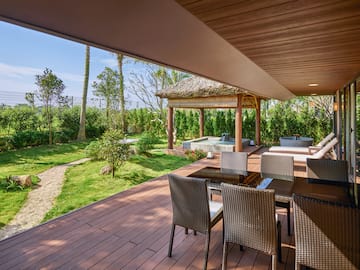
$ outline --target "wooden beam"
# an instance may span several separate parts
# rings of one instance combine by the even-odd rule
[[[173,149],[173,107],[168,107],[168,119],[167,117],[168,123],[168,149]]]
[[[232,95],[230,96],[222,96],[202,97],[198,97],[184,98],[180,97],[176,98],[168,98],[168,106],[176,108],[237,108],[237,95]],[[254,99],[257,99],[253,96],[247,95],[248,96],[242,95],[242,108],[255,108],[256,105]]]
[[[256,130],[255,137],[256,135],[255,141],[256,139],[256,144],[258,147],[261,143],[261,100],[260,98],[256,98],[256,121],[255,126]]]
[[[200,137],[204,137],[204,108],[201,108],[200,110],[199,119],[200,135],[199,133]]]
[[[235,119],[235,152],[241,152],[243,151],[242,142],[242,95],[238,95],[237,98],[236,116]]]

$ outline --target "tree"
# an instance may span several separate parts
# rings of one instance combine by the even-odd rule
[[[121,124],[122,130],[125,134],[127,131],[126,115],[125,104],[124,85],[123,66],[123,62],[124,58],[123,54],[117,54],[117,58],[119,71],[119,100],[121,119]]]
[[[113,126],[110,122],[110,117],[111,109],[115,107],[115,102],[118,96],[119,80],[119,76],[118,72],[108,67],[105,67],[104,71],[97,76],[99,82],[94,81],[92,85],[92,86],[95,90],[94,91],[94,95],[105,98],[106,104],[106,116],[107,122],[110,127]]]
[[[52,126],[53,114],[52,110],[55,102],[59,103],[57,102],[61,99],[65,86],[62,80],[57,77],[50,69],[46,68],[42,75],[35,75],[35,84],[39,87],[36,93],[37,97],[42,103],[44,107],[44,111],[48,129],[49,131],[49,144],[52,144]]]
[[[31,92],[27,92],[26,94],[25,92],[25,98],[27,102],[28,102],[32,109],[35,109],[35,94]]]
[[[123,141],[124,137],[121,131],[111,129],[106,131],[102,137],[100,141],[99,151],[98,153],[100,157],[108,162],[112,169],[112,177],[116,176],[115,175],[115,170],[123,165],[128,158],[130,154],[130,145]]]
[[[168,87],[189,76],[188,74],[172,70],[171,72],[163,67],[151,64],[147,64],[145,74],[131,73],[129,81],[131,85],[129,91],[134,95],[147,107],[154,111],[160,111],[162,120],[165,121],[165,117],[164,106],[163,100],[155,95],[156,92],[160,90]]]
[[[81,107],[80,116],[79,130],[77,138],[79,140],[85,140],[86,138],[86,115],[87,97],[88,87],[89,77],[89,73],[90,53],[90,47],[86,45],[85,56],[85,67],[84,82],[83,86],[82,103]]]

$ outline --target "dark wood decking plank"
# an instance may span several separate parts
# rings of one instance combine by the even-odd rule
[[[117,249],[109,255],[105,257],[101,260],[99,261],[91,267],[89,269],[99,270],[100,269],[109,269],[109,267],[115,263],[117,259],[125,254],[134,248],[136,245],[132,243],[128,242],[124,244],[124,245]]]
[[[163,176],[133,188],[81,209],[37,227],[26,232],[0,242],[0,269],[59,269],[118,269],[122,268],[147,270],[154,269],[202,269],[205,239],[203,235],[185,235],[182,227],[177,227],[175,235],[172,259],[167,257],[172,210],[167,177]],[[264,255],[248,248],[244,252],[240,252],[239,246],[231,244],[228,257],[228,269],[247,269],[260,270],[270,266],[270,256]],[[283,264],[278,265],[278,269],[294,269],[294,236],[287,236],[286,225],[286,209],[278,208],[277,212],[282,223],[283,255]],[[222,251],[222,226],[220,222],[213,230],[211,242],[208,269],[221,269]],[[206,166],[218,166],[219,160],[203,160],[175,171],[175,173],[186,175]],[[259,167],[259,160],[257,155],[249,157],[249,170],[253,170]],[[305,172],[300,170],[297,174]]]
[[[272,260],[270,255],[267,255],[261,252],[258,252],[253,267],[253,269],[260,270],[268,270],[271,266],[271,262]]]
[[[252,249],[245,247],[244,248],[243,255],[240,260],[236,267],[236,269],[248,270],[252,270],[256,259],[257,255],[258,252]]]
[[[72,256],[72,259],[68,260],[69,261],[57,269],[69,269],[74,268],[83,269],[87,269],[94,265],[103,258],[102,256],[106,257],[110,253],[105,250],[111,250],[116,247],[117,249],[119,246],[119,238],[114,235],[108,235],[104,240],[100,240],[97,244],[92,246],[85,250],[84,250],[76,257]]]
[[[72,244],[76,247],[74,248],[69,248],[69,252],[65,250],[60,253],[52,260],[45,265],[44,268],[49,269],[58,269],[69,262],[69,261],[74,262],[80,258],[82,254],[86,253],[87,251],[100,244],[107,239],[111,237],[111,234],[110,234],[96,230],[95,232],[90,233],[83,237],[82,237],[77,241]],[[68,267],[68,269],[75,267],[75,263],[73,266]]]
[[[143,264],[151,257],[155,254],[155,252],[151,250],[147,249],[141,253],[140,256],[136,257],[136,259],[130,261],[126,266],[121,269],[123,270],[130,270],[137,269]]]
[[[154,269],[158,270],[162,270],[171,269],[178,261],[183,256],[185,252],[192,248],[194,244],[198,241],[198,243],[201,243],[198,238],[190,234],[185,237],[185,238],[181,243],[180,245],[175,247],[175,244],[172,251],[172,257],[170,258],[166,256]]]
[[[157,249],[158,251],[143,264],[138,268],[144,270],[149,270],[153,269],[165,258],[167,258],[170,238],[170,234],[166,235],[165,235],[161,238],[163,245]],[[177,230],[175,233],[173,245],[173,249],[177,249],[179,244],[180,246],[187,236],[184,232],[183,230]],[[149,248],[154,251],[155,249],[153,248],[154,244]]]
[[[222,242],[222,231],[218,231],[222,229],[222,224],[218,224],[213,228],[210,243],[209,251],[209,255],[207,267],[209,270],[215,268],[217,264],[218,265],[221,260],[219,262],[219,254]],[[194,259],[189,265],[186,269],[202,269],[202,267],[204,262],[205,240],[205,236],[202,248],[197,254]]]
[[[22,244],[20,242],[17,247],[12,247],[6,252],[4,252],[4,257],[0,261],[1,268],[4,269],[9,265],[9,267],[20,267],[21,263],[28,264],[34,262],[39,259],[50,254],[59,248],[59,246],[66,242],[70,238],[74,236],[76,237],[76,233],[79,229],[84,230],[90,229],[89,225],[83,225],[73,230],[62,231],[64,230],[57,231],[57,232],[54,236],[39,238],[41,239],[36,238],[31,242],[27,241]]]

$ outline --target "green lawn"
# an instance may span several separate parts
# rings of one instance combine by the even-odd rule
[[[70,211],[107,197],[153,178],[166,174],[171,171],[191,163],[191,161],[181,157],[165,154],[161,151],[153,151],[151,156],[148,157],[139,155],[132,156],[130,160],[126,162],[124,166],[116,172],[114,179],[109,175],[100,175],[99,170],[107,163],[100,161],[90,161],[85,163],[68,169],[62,192],[56,200],[54,207],[45,217],[44,221],[51,219],[64,214]]]
[[[67,163],[85,157],[83,149],[85,148],[88,143],[71,143],[67,144],[63,144],[48,146],[42,146],[0,153],[0,180],[1,180],[10,175],[22,175],[26,174],[33,175],[37,174],[56,165]],[[28,192],[32,189],[28,188],[21,191],[12,191],[7,192],[0,188],[0,228],[2,227],[10,221],[22,206],[27,197]]]

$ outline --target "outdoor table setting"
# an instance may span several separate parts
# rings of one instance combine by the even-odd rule
[[[291,181],[266,177],[262,177],[261,173],[249,171],[246,172],[234,170],[222,170],[217,167],[205,167],[189,175],[191,177],[205,178],[209,180],[209,182],[215,182],[219,183],[223,182],[238,185],[245,185],[260,189],[274,189],[277,196],[281,196],[288,197],[290,200],[294,193],[320,199],[354,205],[358,200],[354,195],[356,187],[360,191],[360,185],[358,184],[339,182],[334,181],[330,183],[326,181],[313,181],[313,179],[302,177],[294,177],[294,181]]]

